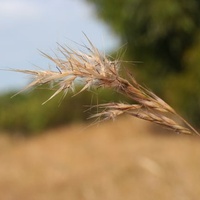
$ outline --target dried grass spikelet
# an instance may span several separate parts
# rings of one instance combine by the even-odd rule
[[[55,58],[43,53],[42,54],[53,62],[57,66],[55,71],[49,70],[33,71],[35,70],[13,70],[16,71],[32,75],[34,79],[24,90],[34,86],[38,86],[43,84],[50,83],[57,87],[56,91],[47,101],[51,99],[60,92],[64,92],[66,94],[69,89],[74,90],[74,83],[77,79],[83,81],[83,86],[80,92],[81,92],[92,87],[107,87],[130,98],[136,102],[132,105],[120,103],[112,103],[97,105],[104,110],[103,111],[92,116],[101,119],[113,119],[119,115],[126,114],[142,119],[158,124],[179,133],[194,135],[200,135],[193,127],[180,116],[165,102],[153,93],[139,84],[132,75],[129,75],[129,81],[120,76],[119,73],[120,61],[111,61],[96,48],[86,36],[90,46],[83,46],[87,49],[88,53],[80,51],[75,51],[65,46],[59,45],[59,52],[62,54],[62,58],[56,56]],[[178,118],[178,121],[174,120]]]

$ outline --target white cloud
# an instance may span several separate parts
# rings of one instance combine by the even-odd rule
[[[24,19],[37,17],[39,13],[40,8],[36,5],[38,4],[34,4],[33,1],[14,0],[2,0],[4,1],[0,1],[0,17],[3,18],[16,20],[20,20]]]

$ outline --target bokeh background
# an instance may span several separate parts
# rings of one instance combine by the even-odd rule
[[[88,91],[73,97],[71,92],[61,101],[63,95],[59,95],[44,105],[41,104],[50,97],[53,92],[40,87],[32,91],[23,92],[12,98],[10,98],[29,83],[31,77],[5,70],[14,69],[33,69],[55,67],[45,58],[40,55],[38,49],[52,55],[56,52],[57,43],[65,44],[77,50],[79,44],[87,43],[83,31],[97,47],[103,52],[129,62],[122,63],[123,68],[131,70],[136,79],[143,85],[149,88],[165,100],[199,130],[200,106],[200,54],[200,2],[196,0],[187,1],[183,0],[176,1],[144,0],[57,0],[44,1],[32,0],[0,0],[0,81],[0,173],[0,199],[9,199],[119,199],[198,199],[200,192],[200,154],[199,139],[195,137],[188,137],[174,134],[149,123],[134,119],[125,116],[114,122],[106,122],[93,127],[88,119],[93,111],[84,106],[113,101],[130,101],[108,90]]]

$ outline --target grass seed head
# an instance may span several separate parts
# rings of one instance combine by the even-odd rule
[[[152,92],[139,84],[133,76],[129,74],[130,81],[119,75],[120,61],[112,61],[97,49],[88,38],[85,34],[89,46],[83,46],[87,52],[81,51],[75,51],[68,47],[63,46],[59,44],[58,52],[63,56],[58,56],[52,57],[42,52],[42,54],[56,65],[56,70],[40,70],[36,71],[32,70],[12,70],[14,71],[29,74],[33,76],[33,80],[25,89],[49,83],[55,87],[56,91],[45,103],[61,92],[67,93],[68,90],[74,90],[74,86],[77,81],[82,81],[83,86],[79,92],[83,92],[85,90],[96,87],[107,87],[112,89],[135,101],[134,104],[115,103],[99,105],[103,109],[102,113],[96,113],[93,117],[108,119],[114,119],[118,116],[124,113],[161,125],[175,131],[175,132],[187,134],[194,134],[199,135],[199,133],[186,121],[175,112],[174,109]],[[186,127],[179,124],[178,121],[173,120],[174,116],[180,119]],[[168,114],[174,115],[171,119],[166,115]]]

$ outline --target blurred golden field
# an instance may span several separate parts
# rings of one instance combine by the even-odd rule
[[[127,118],[121,118],[113,122],[111,121],[88,127],[86,124],[76,124],[55,129],[36,137],[28,138],[10,138],[4,135],[0,135],[0,199],[5,200],[115,200],[153,200],[157,199],[161,200],[198,200],[200,197],[200,139],[197,137],[193,137],[181,135],[175,135],[155,126],[137,119],[125,117]]]

